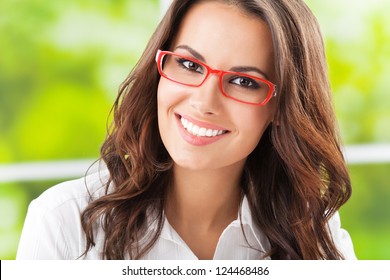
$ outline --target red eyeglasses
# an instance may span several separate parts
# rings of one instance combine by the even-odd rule
[[[263,106],[274,96],[276,96],[276,86],[269,81],[264,79],[243,73],[237,72],[218,70],[212,68],[206,64],[193,58],[168,51],[164,51],[158,50],[156,56],[156,60],[159,72],[161,76],[171,81],[184,85],[194,87],[200,87],[212,73],[213,74],[218,75],[219,79],[220,90],[224,96],[239,102],[252,105]]]

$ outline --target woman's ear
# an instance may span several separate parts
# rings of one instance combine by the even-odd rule
[[[271,124],[276,126],[280,126],[280,124],[279,117],[278,119],[275,115],[271,122]]]
[[[277,106],[277,102],[276,104],[275,100],[271,100],[273,108],[272,109],[272,115],[271,124],[276,126],[280,126],[280,118],[279,114],[277,114],[278,111]]]

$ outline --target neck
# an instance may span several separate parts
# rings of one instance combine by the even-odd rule
[[[178,166],[174,166],[173,173],[173,182],[168,193],[166,209],[166,214],[169,221],[174,227],[189,227],[195,224],[198,230],[202,229],[206,231],[214,228],[225,227],[232,221],[236,219],[241,198],[241,189],[240,184],[243,167],[243,162],[239,165],[232,166],[216,170],[206,170],[202,171],[196,170],[189,170]]]
[[[237,215],[241,197],[240,181],[243,168],[243,162],[223,169],[196,171],[183,168],[175,165],[173,169],[173,181],[168,192],[167,200],[165,210],[168,221],[186,243],[195,255],[200,259],[212,259],[214,255],[218,241],[223,231],[233,220],[237,219]]]

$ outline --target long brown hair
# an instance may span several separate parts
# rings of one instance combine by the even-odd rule
[[[350,180],[341,150],[333,109],[323,42],[316,19],[306,5],[300,0],[217,0],[230,5],[235,5],[245,12],[256,16],[267,23],[271,30],[274,47],[277,93],[275,121],[268,127],[258,145],[248,157],[243,175],[244,191],[247,196],[254,221],[270,240],[271,250],[265,255],[275,259],[339,259],[344,257],[338,252],[326,225],[330,217],[347,201],[351,194]],[[175,0],[157,28],[138,63],[121,86],[113,108],[114,118],[111,130],[101,149],[101,155],[110,173],[110,179],[107,185],[106,195],[91,202],[82,214],[82,224],[87,240],[86,254],[94,245],[96,225],[102,227],[105,233],[103,259],[142,258],[152,247],[158,238],[164,222],[163,212],[166,190],[171,178],[172,160],[163,145],[158,131],[157,116],[157,86],[160,78],[154,61],[157,49],[169,49],[183,18],[190,7],[200,1],[188,0]],[[157,221],[157,229],[147,238],[142,238],[150,221]]]

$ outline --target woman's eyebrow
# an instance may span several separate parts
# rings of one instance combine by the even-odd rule
[[[265,73],[265,72],[260,69],[256,67],[250,66],[238,66],[230,68],[230,71],[239,72],[244,72],[242,73],[249,72],[256,72],[258,73],[266,79],[268,80],[268,76]],[[204,57],[194,49],[187,45],[179,45],[173,50],[175,51],[178,49],[182,49],[187,51],[195,58],[200,61],[206,62],[204,61],[206,61]]]
[[[188,51],[193,56],[198,60],[205,62],[205,58],[199,53],[189,46],[187,45],[180,45],[176,47],[175,50],[179,49],[183,49]]]
[[[268,80],[268,78],[264,71],[256,67],[248,66],[236,66],[238,67],[233,67],[229,70],[236,72],[256,72],[263,76],[264,78]]]

